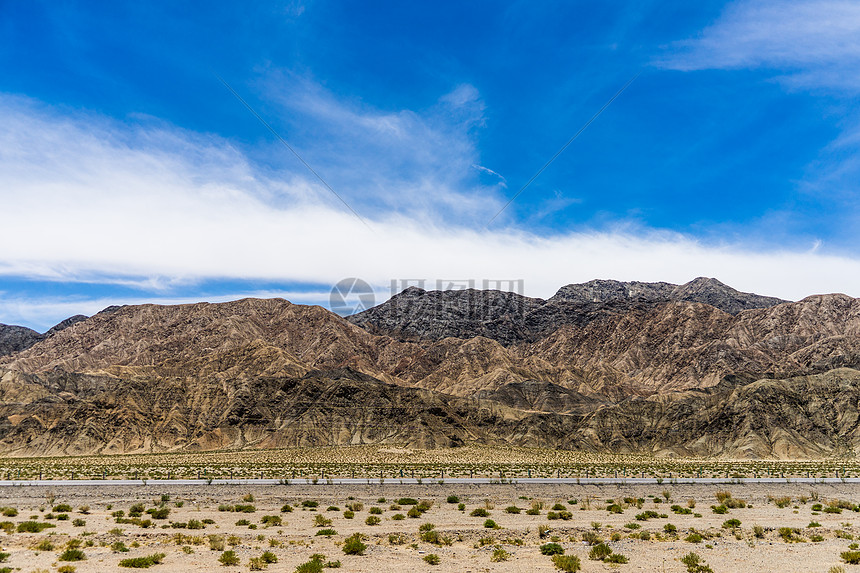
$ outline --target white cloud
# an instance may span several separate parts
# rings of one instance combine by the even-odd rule
[[[0,101],[0,191],[5,239],[0,245],[0,274],[35,279],[151,284],[154,296],[166,302],[171,283],[227,279],[282,281],[286,283],[333,284],[346,276],[360,277],[384,292],[392,279],[524,279],[526,295],[548,297],[564,284],[599,278],[684,282],[701,275],[714,276],[739,289],[794,299],[813,293],[840,291],[860,297],[860,260],[814,251],[748,251],[741,245],[708,246],[684,235],[627,229],[600,233],[581,232],[540,237],[518,228],[489,229],[441,222],[433,217],[416,218],[391,210],[378,210],[369,220],[372,230],[333,203],[318,199],[326,193],[298,176],[284,183],[258,174],[245,158],[224,141],[160,127],[118,126],[93,117],[63,117],[8,99]],[[122,300],[64,301],[12,297],[0,309],[0,316],[53,315],[52,322],[74,313],[89,313]],[[271,203],[269,196],[289,197],[291,201]],[[455,194],[450,208],[458,208]]]
[[[482,185],[470,166],[479,161],[472,131],[483,124],[484,105],[476,88],[468,84],[459,85],[419,112],[407,109],[384,110],[373,107],[363,102],[340,98],[315,80],[283,70],[269,70],[262,88],[267,100],[278,105],[278,111],[272,113],[286,122],[291,118],[301,118],[294,125],[280,126],[281,121],[275,122],[285,138],[300,148],[300,153],[309,164],[320,167],[320,175],[358,211],[379,208],[420,218],[430,213],[461,222],[469,221],[471,217],[489,217],[494,205],[500,207],[502,184]]]
[[[667,67],[683,70],[710,69],[766,68],[782,71],[781,80],[800,86],[815,87],[847,88],[853,91],[860,88],[860,78],[856,72],[860,63],[860,4],[853,0],[771,1],[740,1],[731,5],[712,26],[704,29],[697,38],[673,44],[673,53],[665,57],[660,63]]]

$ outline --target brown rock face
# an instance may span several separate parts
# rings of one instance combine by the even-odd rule
[[[0,451],[25,455],[385,442],[447,447],[468,441],[552,447],[735,456],[818,456],[854,447],[858,372],[860,368],[860,300],[841,295],[813,296],[798,302],[777,304],[704,279],[679,286],[662,283],[588,283],[566,287],[548,302],[499,292],[429,293],[415,289],[402,294],[410,301],[403,328],[389,335],[394,323],[380,323],[378,314],[347,321],[319,307],[295,305],[279,299],[171,306],[142,305],[118,308],[70,324],[0,362]],[[732,312],[704,302],[662,301],[661,297],[709,299]],[[738,311],[738,305],[762,306]],[[415,314],[434,311],[430,318]]]

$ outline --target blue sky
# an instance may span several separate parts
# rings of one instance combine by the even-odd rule
[[[360,277],[375,287],[379,302],[407,280],[447,281],[523,279],[525,295],[547,297],[564,284],[598,278],[684,282],[700,275],[717,277],[737,288],[794,299],[822,291],[860,295],[860,88],[860,5],[855,2],[377,2],[135,3],[10,1],[0,2],[0,183],[5,240],[0,245],[0,322],[45,329],[72,313],[92,313],[111,303],[215,301],[247,296],[282,296],[298,303],[328,303],[330,287],[343,277]],[[636,81],[491,224],[490,220],[538,169],[624,84],[638,73]],[[217,78],[221,76],[359,215],[353,214],[232,96]]]

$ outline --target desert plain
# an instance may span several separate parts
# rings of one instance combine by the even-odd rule
[[[860,534],[857,485],[848,483],[810,484],[791,483],[604,485],[498,483],[488,484],[425,483],[409,485],[369,483],[363,485],[229,484],[162,485],[153,481],[138,485],[87,486],[83,485],[0,486],[0,506],[4,507],[1,568],[28,573],[61,571],[92,572],[133,570],[119,565],[124,560],[161,554],[150,571],[341,571],[377,573],[381,571],[514,572],[559,570],[545,546],[552,543],[581,561],[581,571],[836,572],[860,567],[846,563],[841,554],[852,551]],[[602,541],[625,564],[589,558]],[[357,533],[366,547],[358,553],[346,554],[347,540]],[[24,522],[48,523],[54,526],[32,533]],[[700,558],[696,566],[681,561],[692,552]],[[238,564],[225,566],[225,552]]]

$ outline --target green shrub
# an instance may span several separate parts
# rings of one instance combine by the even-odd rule
[[[725,521],[724,521],[722,525],[722,528],[727,529],[735,529],[741,526],[741,521],[737,519],[730,519]]]
[[[482,517],[484,518],[489,517],[490,514],[486,509],[482,508],[475,508],[469,515],[473,517]]]
[[[700,533],[695,532],[691,532],[684,540],[690,543],[695,543],[697,544],[702,542],[703,538]]]
[[[62,513],[71,512],[73,511],[72,507],[68,504],[57,504],[59,505],[54,506],[52,510],[53,512]]]
[[[380,515],[384,512],[381,508],[377,507],[372,507],[369,509],[369,513],[373,515]]]
[[[552,562],[557,568],[566,573],[575,573],[579,571],[581,567],[581,562],[578,556],[572,555],[554,554],[552,557]]]
[[[156,564],[160,564],[166,555],[162,553],[157,553],[146,556],[124,559],[119,562],[119,566],[130,568],[148,568]]]
[[[395,514],[390,518],[393,520],[400,521],[398,520],[403,520],[405,519],[405,515],[398,513],[399,514]]]
[[[500,548],[494,550],[493,554],[491,557],[491,562],[502,562],[506,561],[510,558],[510,554],[505,550]]]
[[[38,533],[45,529],[55,527],[54,524],[32,521],[25,521],[18,524],[17,529],[18,533]]]
[[[431,565],[437,565],[440,563],[440,559],[438,555],[434,554],[429,554],[425,556],[424,556],[423,560],[427,563]]]
[[[43,539],[32,547],[34,550],[41,551],[50,551],[54,549],[54,546],[49,539]]]
[[[152,516],[153,519],[166,519],[170,512],[170,508],[166,507],[158,508],[152,508],[147,510],[146,513]]]
[[[510,506],[504,509],[505,513],[512,514],[519,514],[521,513],[521,509],[515,506]]]
[[[564,550],[562,546],[557,543],[548,543],[540,546],[540,550],[542,554],[550,556],[558,554],[564,554]]]
[[[331,536],[338,535],[337,534],[336,530],[329,528],[324,528],[326,529],[321,529],[316,532],[316,536],[325,536],[329,537]]]
[[[663,528],[665,533],[675,533],[677,532],[677,528],[674,524],[666,523]]]
[[[78,561],[85,560],[86,556],[82,550],[78,549],[69,548],[62,553],[58,558],[59,561]]]
[[[121,541],[116,541],[110,545],[112,551],[119,553],[129,552],[128,547]]]
[[[316,514],[314,521],[314,527],[327,527],[332,525],[332,520],[325,517],[321,514]]]
[[[280,526],[283,524],[281,516],[276,515],[266,515],[261,518],[261,523],[267,526]]]
[[[381,518],[376,515],[370,515],[366,518],[365,522],[368,526],[372,526],[379,525],[381,522]]]
[[[800,532],[797,528],[784,527],[780,527],[778,531],[781,538],[787,543],[797,542],[801,540],[799,536]]]
[[[232,566],[239,565],[240,560],[235,551],[229,550],[222,553],[218,560],[222,565],[227,566]]]
[[[840,553],[840,556],[846,563],[855,565],[860,563],[860,551],[848,551]]]
[[[606,563],[621,564],[625,564],[629,562],[628,558],[622,554],[613,553],[602,560]]]
[[[501,528],[495,521],[491,519],[487,519],[484,523],[484,527],[486,528],[493,529],[499,529]]]
[[[681,558],[681,562],[686,565],[688,573],[713,573],[712,569],[706,564],[698,554],[692,552]]]
[[[449,495],[446,500],[448,502],[446,503],[455,504],[460,502],[460,498],[458,496],[454,495]]]
[[[319,504],[319,502],[314,500],[304,500],[301,502],[301,506],[305,508],[317,508]]]
[[[293,507],[290,504],[286,504],[282,506],[281,511],[283,513],[288,513],[293,511]]]
[[[602,560],[607,557],[612,553],[612,549],[604,543],[600,543],[592,547],[589,553],[589,559],[594,560]]]
[[[343,513],[344,518],[347,519],[353,519],[355,514],[353,511],[349,510],[345,510]]]
[[[582,533],[582,540],[589,545],[593,546],[603,542],[603,538],[595,531],[586,531]]]
[[[303,563],[296,567],[295,573],[322,573],[323,569],[323,564],[321,560],[311,559],[310,561]]]
[[[728,510],[727,506],[723,505],[720,505],[716,506],[711,506],[713,513],[718,514],[724,514],[728,513],[729,510]]]
[[[345,539],[342,548],[343,552],[348,555],[363,555],[367,547],[362,541],[362,537],[360,533],[356,533]]]
[[[414,506],[418,504],[418,501],[413,498],[401,498],[397,500],[397,504],[400,505],[409,505]]]

